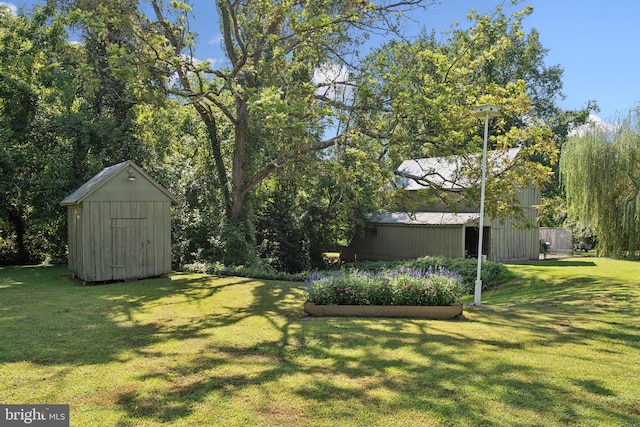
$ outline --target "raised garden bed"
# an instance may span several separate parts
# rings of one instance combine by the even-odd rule
[[[324,317],[329,316],[352,317],[376,317],[413,318],[442,320],[451,319],[462,314],[463,310],[462,304],[455,304],[444,306],[413,306],[357,305],[318,305],[307,301],[304,305],[304,311],[312,316]]]
[[[458,302],[462,287],[459,275],[444,269],[417,270],[408,268],[377,273],[337,271],[327,275],[314,274],[305,281],[306,302],[304,306],[305,312],[313,316],[393,317],[432,319],[450,319],[462,314],[462,305]]]

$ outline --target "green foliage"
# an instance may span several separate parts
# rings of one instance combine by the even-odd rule
[[[381,198],[385,195],[380,190],[386,183],[385,179],[387,175],[382,172],[376,163],[371,161],[359,151],[337,147],[332,154],[336,158],[325,161],[316,161],[307,165],[304,169],[295,171],[302,179],[296,180],[294,175],[289,178],[291,182],[295,181],[298,189],[296,203],[299,208],[302,224],[309,241],[309,254],[313,268],[324,268],[323,253],[336,250],[337,246],[348,244],[358,228],[364,226],[368,215],[378,210],[381,205]]]
[[[277,170],[308,158],[310,154],[323,150],[339,142],[341,138],[322,140],[325,126],[332,122],[332,108],[316,95],[318,88],[313,79],[314,71],[323,64],[345,59],[347,50],[355,51],[360,31],[378,24],[385,26],[394,21],[393,12],[416,5],[413,1],[402,1],[392,5],[375,6],[359,2],[309,2],[294,8],[287,2],[255,1],[242,3],[216,2],[223,45],[228,63],[215,70],[194,61],[192,49],[194,35],[188,31],[189,9],[175,1],[170,6],[159,0],[152,2],[155,18],[162,26],[148,25],[148,37],[163,40],[158,55],[180,77],[172,90],[176,95],[188,99],[208,128],[208,142],[213,152],[213,160],[218,178],[216,184],[223,199],[225,221],[231,224],[248,215],[254,207],[253,193],[260,191],[260,185]],[[219,134],[225,126],[232,128],[228,138]]]
[[[544,125],[523,126],[525,117],[550,118],[561,74],[558,66],[544,67],[544,51],[535,32],[525,36],[519,22],[530,10],[514,15],[474,16],[470,30],[455,29],[442,43],[427,35],[413,44],[394,41],[364,60],[358,54],[368,30],[381,30],[395,35],[403,12],[427,3],[413,0],[385,3],[313,1],[294,6],[284,1],[216,2],[223,45],[227,61],[216,67],[194,58],[195,35],[189,29],[191,8],[183,2],[153,0],[149,9],[128,1],[98,2],[66,0],[33,9],[31,16],[3,13],[0,30],[0,193],[0,252],[15,261],[65,260],[66,224],[59,201],[104,167],[126,159],[134,159],[185,204],[173,214],[173,266],[202,262],[260,266],[268,262],[256,259],[259,251],[277,269],[290,272],[322,266],[322,253],[347,243],[369,215],[386,202],[380,189],[386,187],[398,162],[409,157],[478,150],[480,128],[470,108],[478,102],[498,101],[506,112],[491,143],[499,148],[525,142],[524,158],[551,161],[555,154],[546,144],[550,137]],[[549,168],[528,162],[524,169],[510,171],[487,186],[497,212],[507,212],[511,203],[504,184],[528,178],[540,184]],[[69,43],[67,29],[81,36],[81,43]],[[286,197],[274,197],[279,184]]]
[[[221,231],[221,239],[223,243],[223,247],[222,262],[226,265],[254,265],[256,262],[256,252],[255,241],[251,240],[256,236],[251,228],[252,226],[248,219],[244,221],[239,221],[233,224],[225,224]]]
[[[474,16],[474,25],[467,31],[455,31],[446,43],[439,44],[427,38],[414,44],[392,41],[362,62],[357,54],[360,40],[370,28],[395,33],[402,11],[423,5],[423,1],[406,1],[378,4],[355,1],[339,2],[310,2],[291,8],[288,2],[257,1],[245,3],[217,2],[222,41],[228,63],[215,70],[197,64],[190,49],[194,37],[188,30],[188,9],[179,4],[169,9],[159,0],[151,1],[159,26],[149,26],[154,36],[166,40],[159,56],[177,72],[179,87],[172,88],[176,95],[186,98],[206,123],[218,178],[217,185],[224,202],[224,213],[228,224],[262,209],[255,195],[270,176],[299,161],[307,161],[312,153],[325,152],[314,159],[319,166],[339,159],[339,149],[329,152],[330,147],[347,147],[389,174],[403,159],[436,155],[468,153],[470,147],[480,148],[479,125],[470,108],[481,102],[500,103],[505,116],[499,123],[500,137],[491,142],[501,148],[527,143],[522,152],[523,166],[505,171],[501,179],[488,183],[489,213],[506,216],[518,213],[517,186],[542,185],[548,177],[549,167],[530,160],[538,154],[552,162],[556,154],[550,133],[529,94],[536,93],[538,105],[555,95],[561,73],[557,67],[545,68],[541,58],[545,55],[535,33],[525,39],[519,21],[532,11],[528,8],[508,18],[498,11],[490,16]],[[371,208],[364,203],[339,209],[327,208],[324,197],[309,206],[309,216],[328,213],[339,222],[328,234],[319,227],[309,233],[313,242],[311,258],[317,261],[325,243],[320,237],[348,234],[344,213],[357,213],[354,223],[361,222]],[[232,128],[228,139],[219,137],[219,131],[225,124]],[[328,125],[336,130],[335,137],[324,138]],[[476,200],[475,189],[468,190]],[[526,88],[529,81],[535,89]]]
[[[66,259],[66,231],[65,210],[58,205],[60,201],[103,167],[131,158],[138,161],[143,157],[142,143],[132,136],[133,113],[132,88],[116,75],[106,59],[106,43],[100,35],[81,44],[70,44],[66,30],[67,18],[51,3],[42,7],[36,6],[30,14],[4,15],[0,21],[0,139],[0,190],[4,195],[0,202],[0,236],[13,242],[3,248],[12,248],[11,261],[17,263],[50,261],[60,262]]]
[[[521,146],[520,161],[517,167],[509,169],[500,174],[490,174],[487,183],[487,212],[493,217],[517,217],[522,211],[517,201],[518,189],[532,185],[542,188],[550,179],[551,165],[555,163],[558,151],[546,119],[553,113],[549,104],[558,95],[561,71],[558,67],[546,68],[543,60],[544,52],[534,31],[526,37],[520,21],[531,12],[530,7],[508,18],[498,9],[494,15],[470,15],[471,29],[453,29],[446,40],[440,41],[433,35],[424,34],[414,42],[393,40],[375,51],[365,61],[362,72],[357,76],[356,104],[366,107],[354,114],[352,127],[370,137],[368,150],[384,152],[380,157],[389,169],[393,169],[405,159],[459,155],[467,159],[468,167],[457,184],[480,181],[480,163],[474,155],[482,149],[483,126],[472,113],[473,107],[487,102],[501,106],[501,116],[493,121],[489,144],[493,150]],[[403,178],[414,179],[426,187],[424,198],[439,200],[455,211],[462,200],[479,200],[479,186],[469,185],[455,192],[446,191],[438,180],[425,171],[425,176]]]
[[[594,249],[597,245],[597,237],[594,232],[594,231],[590,226],[586,226],[580,222],[573,223],[568,223],[567,226],[572,230],[573,236],[573,244],[590,244]]]
[[[60,146],[60,133],[52,132],[59,124],[57,120],[65,111],[59,100],[65,98],[70,77],[62,68],[70,56],[60,18],[56,16],[51,18],[47,9],[37,9],[31,18],[22,14],[15,16],[2,9],[0,23],[0,112],[0,194],[0,243],[3,261],[17,263],[41,262],[47,257],[59,260],[64,258],[64,240],[60,238],[61,223],[60,212],[56,207],[69,181],[68,171],[60,167],[66,153]]]
[[[172,216],[172,258],[174,268],[180,269],[182,265],[206,261],[219,261],[224,258],[225,244],[222,238],[224,219],[221,196],[217,188],[217,178],[213,164],[212,153],[202,141],[206,140],[207,129],[191,106],[182,105],[174,99],[165,103],[161,108],[153,105],[138,105],[135,109],[134,137],[139,141],[143,141],[146,151],[142,165],[153,177],[181,202],[179,208],[174,210]]]
[[[230,276],[237,276],[273,280],[282,280],[302,282],[317,274],[330,276],[336,273],[339,277],[353,273],[372,274],[384,274],[391,271],[406,270],[414,270],[430,272],[444,270],[455,274],[461,284],[462,292],[469,294],[473,293],[477,271],[477,261],[473,259],[454,259],[442,257],[425,257],[414,260],[400,261],[371,261],[343,264],[337,269],[318,269],[313,272],[305,271],[293,274],[277,270],[267,262],[255,262],[249,265],[239,266],[226,266],[220,262],[196,262],[180,266],[183,271]],[[483,282],[483,291],[494,289],[513,278],[513,273],[503,264],[486,260],[482,265],[481,278]]]
[[[566,193],[569,218],[582,223],[593,228],[598,241],[597,250],[600,255],[613,257],[636,256],[640,251],[640,177],[640,108],[629,113],[627,119],[617,125],[615,131],[608,131],[592,127],[583,134],[570,138],[563,149],[560,167],[562,180]]]
[[[295,282],[303,282],[309,276],[310,272],[290,273],[276,270],[266,262],[258,262],[248,265],[236,265],[226,266],[220,262],[211,263],[203,262],[196,262],[181,266],[181,270],[185,272],[210,274],[220,276],[231,276],[251,278],[266,280],[277,280]]]
[[[538,222],[540,227],[562,227],[564,224],[567,217],[567,212],[566,201],[564,196],[549,194],[541,198],[541,202],[538,208]]]
[[[462,289],[459,277],[443,269],[427,271],[404,268],[375,274],[357,271],[349,272],[337,272],[327,275],[314,274],[306,282],[306,296],[308,302],[324,305],[404,305],[427,306],[449,305],[458,302]]]
[[[289,193],[280,188],[266,204],[264,212],[258,216],[257,225],[257,241],[261,257],[268,260],[271,265],[277,270],[289,273],[296,273],[310,269],[309,244],[303,224],[295,215],[295,210]]]

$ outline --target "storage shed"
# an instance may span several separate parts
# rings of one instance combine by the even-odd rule
[[[61,206],[67,206],[69,259],[69,269],[76,278],[87,283],[131,280],[163,275],[171,272],[171,205],[177,205],[176,199],[132,161],[126,161],[104,169],[62,201]]]

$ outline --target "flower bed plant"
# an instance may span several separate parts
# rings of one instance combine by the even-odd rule
[[[377,273],[354,271],[350,272],[338,271],[328,274],[313,273],[305,282],[307,302],[323,305],[378,305],[417,306],[442,306],[457,303],[463,291],[463,287],[460,277],[457,273],[442,269],[419,270],[408,268],[401,268],[396,270]]]
[[[438,270],[443,269],[458,273],[464,288],[463,293],[473,294],[477,271],[477,259],[449,258],[437,256],[426,256],[415,260],[395,261],[363,261],[356,263],[343,265],[340,269],[348,271],[355,270],[362,271],[377,272],[400,268],[401,267],[419,270]],[[490,261],[483,261],[482,266],[481,277],[483,285],[482,291],[489,290],[510,279],[512,275],[506,267],[501,263]]]

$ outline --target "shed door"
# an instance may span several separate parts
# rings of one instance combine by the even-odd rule
[[[112,280],[125,280],[145,277],[145,272],[144,259],[146,239],[143,235],[143,223],[144,219],[136,218],[112,218],[112,222],[111,226],[112,232]]]

